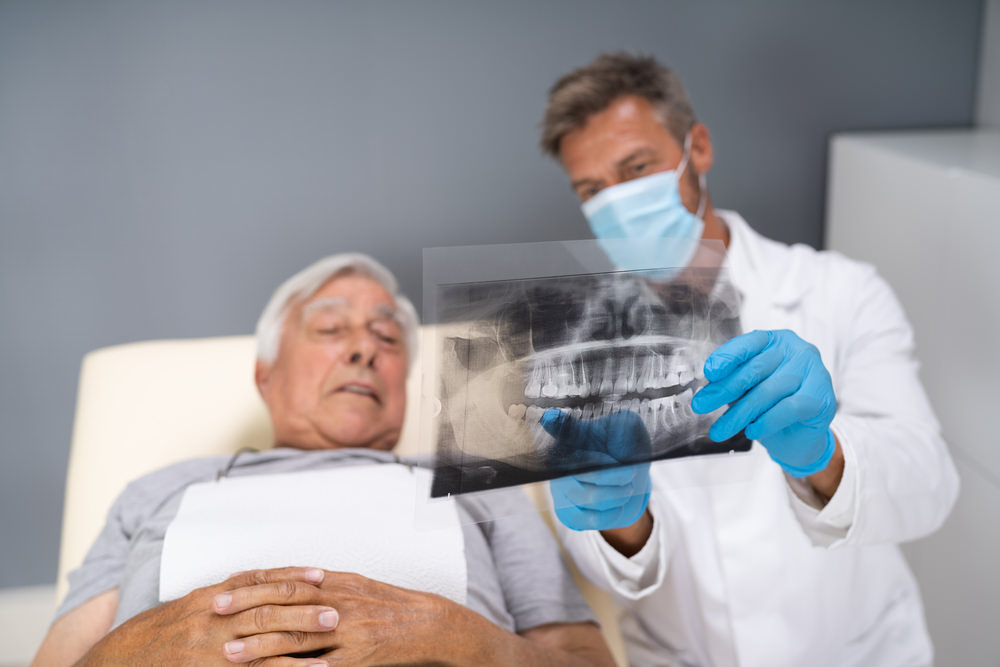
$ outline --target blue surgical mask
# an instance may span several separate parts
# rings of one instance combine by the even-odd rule
[[[679,239],[677,243],[660,242],[655,245],[658,253],[654,263],[661,268],[683,268],[690,262],[704,228],[703,215],[705,203],[705,187],[704,174],[700,178],[702,197],[697,215],[691,213],[682,203],[679,190],[679,179],[688,163],[690,134],[685,142],[684,155],[677,169],[657,173],[610,186],[582,204],[582,210],[600,244],[616,267],[625,270],[638,270],[650,267],[650,258],[641,243],[613,242],[612,239]]]

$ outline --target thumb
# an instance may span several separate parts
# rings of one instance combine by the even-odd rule
[[[577,465],[597,465],[616,462],[614,458],[607,455],[604,433],[605,429],[597,420],[591,421],[578,420],[567,413],[557,409],[549,409],[544,412],[539,422],[543,429],[555,439],[555,446],[550,453],[550,458],[555,461],[573,461]]]
[[[552,408],[545,411],[540,419],[540,426],[554,438],[558,447],[567,447],[574,450],[582,450],[603,452],[607,449],[604,434],[606,429],[600,420],[585,421],[577,419],[567,412]]]
[[[622,410],[603,419],[602,423],[605,428],[606,451],[617,460],[623,462],[635,462],[648,460],[652,450],[651,438],[644,424],[638,414],[628,410]]]
[[[554,438],[558,440],[569,434],[570,430],[576,421],[568,414],[554,408],[550,408],[543,413],[540,419],[539,423],[546,432]]]

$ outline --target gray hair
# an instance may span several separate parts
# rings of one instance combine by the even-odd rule
[[[274,292],[259,318],[256,328],[257,358],[264,363],[272,363],[276,359],[287,314],[294,304],[306,300],[333,278],[343,275],[355,274],[370,278],[381,285],[393,296],[404,334],[410,367],[418,354],[417,332],[419,321],[415,308],[407,297],[398,291],[396,279],[389,270],[368,255],[357,253],[342,253],[326,257],[303,269],[288,279]]]
[[[562,139],[570,132],[584,126],[590,117],[606,109],[615,101],[623,96],[634,95],[648,100],[659,114],[659,120],[679,143],[683,144],[690,129],[697,122],[690,101],[678,77],[668,68],[660,64],[653,57],[618,52],[603,54],[584,67],[576,69],[561,77],[551,88],[542,126],[540,144],[542,151],[559,160]]]

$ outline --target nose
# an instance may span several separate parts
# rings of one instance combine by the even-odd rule
[[[373,366],[375,360],[378,347],[368,332],[359,332],[351,338],[349,345],[346,351],[348,363],[352,365],[360,365]]]

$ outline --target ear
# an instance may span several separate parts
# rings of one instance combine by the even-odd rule
[[[266,404],[269,404],[271,373],[271,365],[265,363],[258,359],[255,365],[254,379],[259,393]]]
[[[712,144],[708,128],[703,123],[695,123],[690,130],[691,138],[690,160],[695,172],[699,175],[707,173],[712,167],[714,160],[714,156]]]

